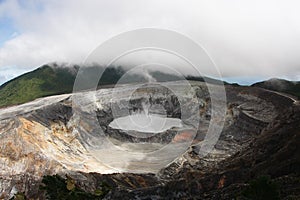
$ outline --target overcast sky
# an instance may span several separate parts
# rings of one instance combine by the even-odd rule
[[[104,41],[122,32],[138,28],[151,27],[169,29],[185,34],[200,44],[205,48],[219,68],[223,76],[228,80],[235,80],[241,83],[249,83],[254,81],[272,77],[279,77],[294,80],[300,80],[300,1],[284,0],[280,1],[272,0],[209,0],[205,1],[197,0],[130,0],[126,1],[122,0],[48,0],[0,0],[0,84],[20,74],[38,67],[43,64],[54,61],[63,62],[81,63],[89,54],[95,48]]]

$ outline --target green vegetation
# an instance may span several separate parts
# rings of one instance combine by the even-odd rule
[[[22,193],[18,192],[18,193],[14,195],[14,197],[9,200],[27,200],[27,199],[24,194],[25,193]]]
[[[75,79],[75,74],[70,73],[68,69],[64,68],[60,68],[54,69],[46,65],[32,72],[27,73],[12,80],[4,84],[0,88],[0,107],[3,107],[13,105],[20,104],[31,101],[38,98],[53,95],[67,93],[71,92],[73,88],[73,84]]]
[[[53,175],[55,176],[44,176],[42,182],[45,185],[41,187],[41,189],[46,191],[47,200],[48,199],[73,200],[94,200],[103,199],[111,189],[111,188],[108,184],[104,183],[100,184],[98,188],[93,192],[95,193],[89,193],[84,191],[77,186],[75,181],[70,177],[67,176],[66,180],[58,175]]]
[[[33,71],[20,76],[0,86],[0,108],[3,107],[21,104],[43,97],[54,95],[63,94],[72,92],[75,80],[79,67],[75,66],[74,68],[58,67],[52,67],[45,65]],[[119,68],[109,68],[104,71],[100,81],[99,82],[99,86],[115,84],[125,72],[122,68],[118,67]],[[98,77],[90,77],[91,75],[96,74],[88,70],[97,70],[96,67],[90,67],[85,71],[89,76],[83,81],[86,85],[81,89],[89,89],[93,86],[89,84],[90,80],[94,78],[100,78]]]
[[[249,185],[242,193],[242,195],[245,199],[250,200],[276,200],[280,199],[279,196],[279,188],[277,184],[270,179],[270,177],[266,176],[262,176],[260,177],[259,177],[254,180],[250,181]]]
[[[0,108],[3,107],[21,104],[43,97],[54,95],[63,94],[72,92],[75,80],[79,67],[70,68],[62,67],[51,67],[46,65],[33,71],[20,76],[0,86]],[[112,67],[106,69],[98,83],[98,87],[106,85],[111,85],[116,84],[121,77],[125,74],[125,70],[120,67],[116,68]],[[89,89],[94,87],[92,79],[94,80],[100,77],[96,77],[98,73],[103,68],[95,67],[88,67],[82,72],[85,73],[82,77],[84,78],[81,82],[85,84],[81,86],[81,90]],[[122,83],[136,82],[140,82],[146,79],[141,76],[131,75],[126,78]]]

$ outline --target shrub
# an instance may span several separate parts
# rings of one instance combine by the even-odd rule
[[[77,187],[75,182],[76,181],[69,177],[68,176],[66,180],[58,175],[53,175],[55,176],[44,176],[42,183],[44,184],[41,188],[41,189],[46,191],[46,195],[48,199],[72,200],[88,200],[99,199],[103,199],[106,194],[110,191],[111,187],[104,183],[100,185],[100,188],[95,191],[94,194],[88,193]]]
[[[262,176],[260,177],[259,177],[254,180],[250,181],[249,186],[242,192],[242,196],[250,200],[275,200],[279,199],[279,188],[277,184],[270,179],[270,177],[266,176]]]

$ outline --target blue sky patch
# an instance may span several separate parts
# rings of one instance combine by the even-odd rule
[[[9,40],[16,36],[18,32],[16,28],[15,29],[13,21],[10,18],[6,17],[2,17],[1,19],[0,17],[0,47],[3,46],[4,43]]]

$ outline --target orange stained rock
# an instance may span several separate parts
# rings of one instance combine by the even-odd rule
[[[186,131],[179,133],[174,137],[172,142],[174,143],[183,142],[192,141],[194,136],[194,133],[191,131]]]
[[[219,181],[218,184],[218,188],[223,188],[225,183],[225,179],[226,177],[224,174]]]

